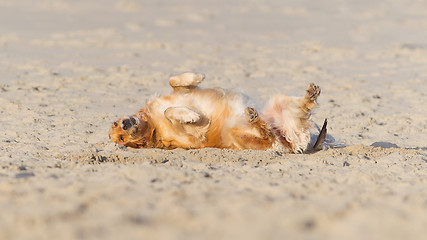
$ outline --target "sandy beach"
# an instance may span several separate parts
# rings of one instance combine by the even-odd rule
[[[64,0],[0,0],[0,121],[3,127],[0,137],[0,239],[389,239],[424,239],[427,233],[427,4],[422,0],[352,1],[327,0],[323,1],[273,0],[198,1],[194,0],[165,1],[145,0],[68,1]],[[320,125],[326,117],[329,123],[328,133],[347,147],[329,149],[311,154],[285,154],[273,151],[203,149],[193,150],[126,149],[109,142],[108,129],[117,118],[135,113],[154,95],[169,93],[168,77],[184,71],[204,72],[207,77],[201,86],[230,88],[247,93],[261,105],[273,94],[302,95],[309,83],[314,82],[323,88],[312,120]]]

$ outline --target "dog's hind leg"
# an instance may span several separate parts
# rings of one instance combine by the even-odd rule
[[[170,86],[176,91],[193,89],[194,88],[204,80],[205,76],[204,74],[200,73],[189,72],[185,72],[185,73],[180,74],[170,77],[169,82]]]
[[[304,97],[290,97],[282,95],[273,96],[268,102],[263,110],[262,117],[270,126],[272,130],[281,142],[284,147],[289,149],[292,152],[298,153],[303,152],[307,149],[310,138],[309,128],[312,126],[310,119],[311,114],[311,110],[317,106],[316,100],[320,93],[321,92],[320,87],[314,84],[310,84],[307,89]]]
[[[308,113],[314,108],[317,106],[317,105],[316,101],[318,96],[320,95],[321,91],[320,87],[312,83],[311,83],[307,88],[304,98],[302,100],[300,108],[305,112]]]
[[[266,122],[259,117],[257,110],[251,107],[246,107],[245,112],[247,123],[242,122],[240,125],[233,127],[227,130],[223,137],[224,142],[226,148],[231,148],[237,150],[251,149],[256,150],[263,150],[270,149],[274,141],[274,136]]]
[[[251,127],[245,127],[241,126],[243,127],[238,127],[229,129],[228,136],[230,145],[226,147],[238,150],[252,149],[255,150],[266,150],[271,148],[273,143],[272,139],[261,136],[258,132],[254,132],[254,129]]]
[[[274,136],[269,127],[267,123],[259,117],[258,111],[255,108],[251,107],[247,107],[245,110],[246,117],[249,123],[250,123],[255,127],[257,128],[263,139],[271,139],[275,138],[272,136]]]

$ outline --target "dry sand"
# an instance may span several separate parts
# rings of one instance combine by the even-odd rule
[[[427,5],[424,0],[356,1],[257,1],[253,0],[221,1],[130,1],[0,0],[0,108],[2,131],[0,138],[0,239],[424,239],[427,234]],[[254,97],[261,104],[273,93],[302,94],[307,83],[314,82],[322,87],[321,104],[313,118],[317,123],[329,118],[329,133],[349,146],[306,155],[282,154],[270,151],[235,151],[214,149],[165,151],[122,149],[108,142],[107,132],[110,125],[118,117],[136,112],[151,95],[169,93],[167,81],[170,74],[196,70],[206,73],[205,87],[221,86],[239,89]]]

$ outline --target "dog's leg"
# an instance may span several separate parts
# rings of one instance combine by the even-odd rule
[[[182,124],[186,124],[195,123],[199,122],[201,119],[201,115],[195,111],[189,108],[185,107],[170,107],[165,110],[164,114],[168,120],[169,119],[172,123],[178,122]]]
[[[248,122],[253,124],[258,122],[260,120],[259,115],[256,109],[252,107],[247,107],[245,110],[246,117],[248,121]]]
[[[300,153],[306,150],[310,141],[310,135],[309,130],[312,125],[310,120],[311,112],[317,105],[316,101],[321,92],[320,87],[314,84],[310,84],[307,89],[304,97],[297,98],[281,95],[273,96],[266,105],[263,111],[262,116],[271,128],[274,133],[278,138],[284,147],[295,153]]]
[[[172,76],[169,81],[170,86],[175,90],[173,91],[187,90],[195,88],[196,86],[202,82],[205,77],[205,75],[201,73],[186,72],[181,74]]]
[[[267,137],[258,136],[260,135],[258,134],[253,132],[254,128],[237,127],[229,130],[229,135],[230,139],[232,139],[230,143],[231,143],[229,147],[236,150],[243,150],[248,149],[259,150],[263,150],[270,149],[272,146],[273,140]]]
[[[200,148],[205,140],[206,135],[210,122],[206,117],[189,108],[185,107],[170,107],[165,110],[164,114],[167,119],[172,123],[174,131],[182,138],[181,143],[176,143],[177,146],[184,148]]]
[[[317,105],[316,101],[321,92],[321,91],[320,87],[312,83],[307,87],[307,89],[304,98],[302,99],[302,103],[300,107],[304,112],[309,113],[312,109],[316,107]]]
[[[227,130],[223,140],[226,148],[231,148],[237,150],[251,149],[256,150],[265,150],[271,148],[272,144],[274,140],[274,136],[270,130],[267,123],[261,119],[256,109],[248,106],[245,110],[246,118],[249,124],[245,123],[239,126],[234,127]]]
[[[255,108],[251,107],[247,107],[245,110],[246,117],[249,123],[250,123],[258,129],[263,139],[273,139],[273,134],[270,129],[267,123],[264,121],[260,119],[258,112]]]

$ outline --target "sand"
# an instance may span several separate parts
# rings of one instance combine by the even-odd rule
[[[427,234],[427,4],[423,1],[404,0],[376,1],[258,1],[252,0],[224,1],[130,1],[67,1],[63,0],[25,1],[0,0],[0,121],[3,127],[0,137],[0,239],[424,239]],[[310,81],[320,85],[322,92],[313,120],[319,124],[328,117],[330,134],[348,146],[304,155],[279,153],[272,151],[237,151],[213,149],[164,151],[156,149],[144,150],[124,149],[109,142],[107,133],[111,123],[119,117],[137,112],[152,95],[169,93],[168,76],[184,71],[198,71],[207,74],[203,87],[221,86],[242,91],[253,97],[260,105],[272,94],[302,95]]]

